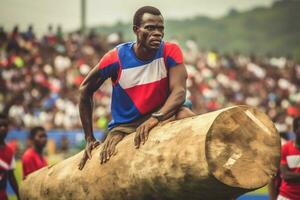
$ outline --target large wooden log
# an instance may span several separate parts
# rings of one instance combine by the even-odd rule
[[[108,163],[100,165],[99,157],[100,147],[93,152],[93,158],[89,160],[82,171],[77,170],[77,166],[82,156],[82,152],[55,165],[40,170],[28,176],[21,186],[20,191],[22,200],[162,200],[219,200],[232,199],[242,194],[264,186],[276,172],[278,168],[280,155],[280,139],[275,127],[268,117],[257,109],[246,106],[237,106],[194,117],[168,123],[153,129],[146,144],[142,146],[138,150],[134,148],[133,140],[134,134],[127,136],[117,146],[118,152],[116,156],[112,157]]]

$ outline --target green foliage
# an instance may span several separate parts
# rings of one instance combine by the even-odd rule
[[[175,39],[182,43],[189,39],[195,40],[201,48],[212,49],[216,49],[222,52],[234,52],[238,51],[245,54],[254,53],[258,55],[266,54],[270,55],[285,56],[290,55],[299,61],[300,59],[300,25],[299,21],[300,17],[300,1],[294,0],[276,1],[270,8],[259,7],[246,12],[239,12],[233,9],[229,11],[228,15],[218,19],[211,19],[206,17],[198,16],[190,19],[180,20],[166,20],[166,29],[165,40]],[[123,33],[125,40],[133,40],[134,37],[130,23],[120,23],[109,27],[98,27],[97,30],[103,33],[109,33],[119,31]]]

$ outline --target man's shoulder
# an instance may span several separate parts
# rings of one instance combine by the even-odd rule
[[[4,146],[0,148],[0,151],[4,152],[6,155],[12,156],[14,153],[13,149],[9,146],[6,144]]]
[[[114,48],[108,51],[103,57],[104,59],[115,60],[118,58],[118,55],[120,51],[124,52],[128,52],[126,51],[131,48],[134,43],[132,42],[125,42],[127,43],[122,43],[118,45]]]
[[[164,48],[177,48],[181,49],[179,44],[176,42],[169,41],[165,41],[163,42]]]
[[[133,46],[134,42],[133,41],[129,41],[129,42],[122,43],[116,46],[115,49],[127,48],[131,48]]]
[[[289,147],[293,147],[294,146],[294,142],[295,141],[291,140],[287,142],[282,146],[285,147],[283,146]]]
[[[292,139],[291,141],[289,141],[282,146],[282,151],[285,151],[287,153],[293,153],[297,151],[298,153],[297,147],[296,149],[295,143]]]
[[[31,158],[35,156],[35,150],[34,152],[33,148],[28,148],[24,153],[22,157],[22,160],[25,160]]]
[[[163,48],[164,56],[168,56],[175,57],[173,56],[177,57],[175,56],[180,55],[182,54],[182,51],[178,43],[174,42],[164,41],[163,44]]]

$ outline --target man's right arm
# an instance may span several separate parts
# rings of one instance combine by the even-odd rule
[[[117,52],[115,48],[103,56],[99,63],[89,72],[87,76],[82,83],[79,90],[80,91],[79,108],[80,117],[84,132],[85,138],[87,142],[83,157],[79,165],[79,169],[82,170],[88,158],[90,160],[92,156],[91,153],[94,148],[101,143],[95,139],[93,132],[93,119],[92,115],[93,111],[93,95],[96,90],[102,85],[107,78],[111,78],[113,82],[118,77],[119,65],[118,61]]]
[[[80,91],[79,108],[80,117],[82,124],[85,136],[85,138],[87,142],[95,140],[93,133],[92,123],[93,123],[92,117],[93,107],[93,95],[96,90],[102,85],[105,80],[105,79],[101,77],[100,72],[98,68],[98,66],[95,66],[89,73],[82,83],[79,90]]]
[[[79,170],[83,169],[84,166],[87,160],[87,159],[91,159],[91,153],[92,149],[99,145],[99,142],[97,142],[94,136],[93,131],[93,119],[92,115],[93,111],[93,95],[96,90],[102,85],[105,80],[105,78],[101,76],[100,71],[97,64],[93,69],[92,69],[82,83],[79,90],[80,91],[79,108],[80,117],[83,129],[87,143],[83,157],[79,165]]]

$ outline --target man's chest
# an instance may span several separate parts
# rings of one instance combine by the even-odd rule
[[[126,66],[122,68],[120,77],[119,82],[119,83],[123,89],[131,88],[135,86],[149,84],[154,83],[163,79],[167,77],[167,72],[165,64],[163,58],[158,58],[149,63],[136,66],[132,67],[130,66]]]

